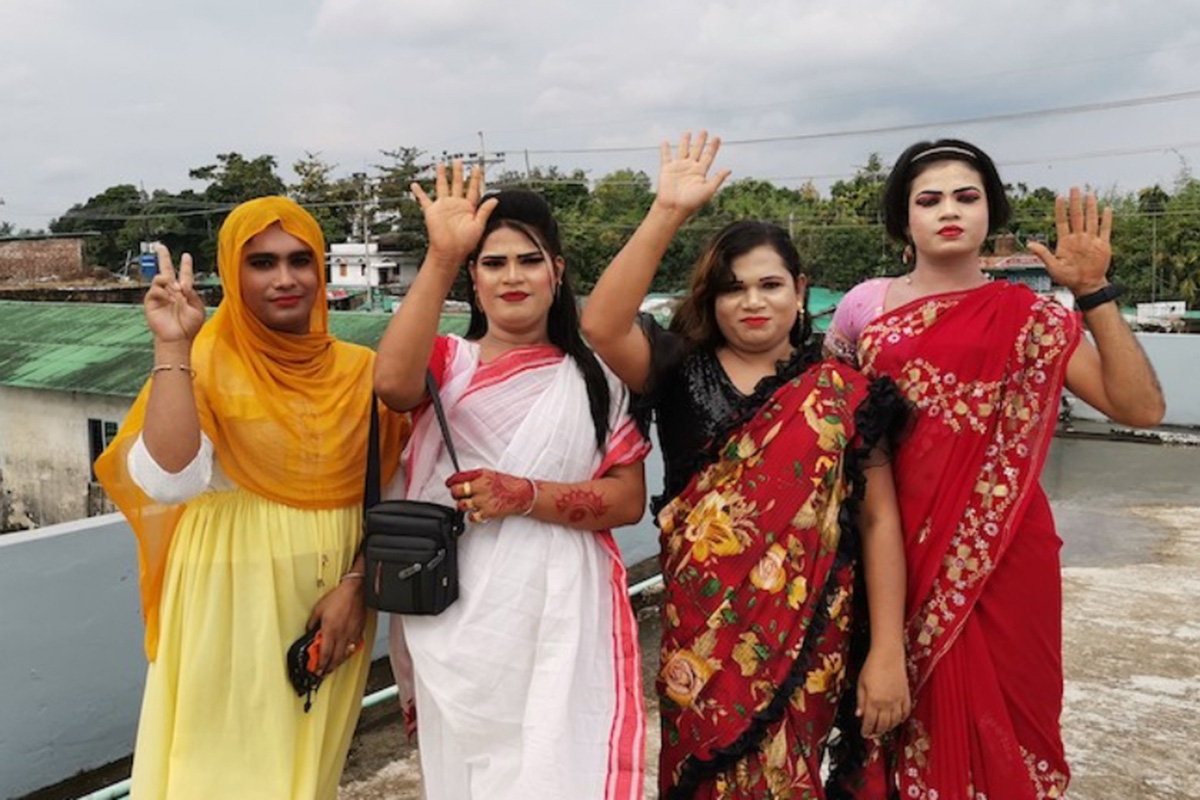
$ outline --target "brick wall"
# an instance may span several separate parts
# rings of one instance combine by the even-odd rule
[[[54,276],[61,279],[78,277],[84,273],[83,260],[83,240],[75,238],[55,238],[0,241],[0,280],[11,281],[33,281]]]

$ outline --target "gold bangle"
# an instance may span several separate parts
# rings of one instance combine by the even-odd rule
[[[150,371],[151,377],[154,377],[157,373],[165,371],[176,370],[184,371],[188,373],[190,377],[195,378],[195,370],[186,364],[179,364],[175,365],[167,364],[160,364],[153,367]]]

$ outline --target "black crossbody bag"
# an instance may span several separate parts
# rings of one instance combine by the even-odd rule
[[[379,424],[376,399],[372,395],[364,508],[365,601],[369,607],[390,613],[420,615],[437,615],[458,598],[457,540],[464,530],[464,515],[457,508],[435,503],[410,500],[380,501],[381,487]],[[447,448],[456,470],[460,469],[433,376],[426,372],[426,386]]]

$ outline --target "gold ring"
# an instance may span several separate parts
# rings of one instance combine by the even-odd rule
[[[467,495],[463,500],[466,509],[473,512],[476,508],[471,497]]]
[[[472,488],[470,482],[471,481],[464,481],[462,485],[463,497],[470,498],[473,494]]]
[[[352,654],[357,650],[357,646],[354,642],[350,642],[347,647],[347,652]]]
[[[480,510],[476,509],[469,514],[469,519],[473,522],[478,524],[486,521],[487,519],[485,515]]]

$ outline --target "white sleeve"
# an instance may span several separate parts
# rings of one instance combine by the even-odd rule
[[[130,449],[127,458],[127,469],[132,480],[141,490],[158,503],[169,505],[185,502],[208,489],[212,480],[214,459],[212,441],[201,431],[200,436],[200,447],[194,459],[178,473],[167,472],[152,458],[140,434]]]

